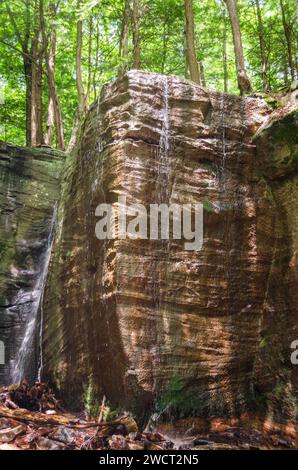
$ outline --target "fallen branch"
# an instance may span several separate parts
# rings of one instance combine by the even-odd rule
[[[17,421],[39,425],[46,426],[57,426],[61,425],[65,427],[77,429],[97,428],[99,426],[98,423],[87,423],[81,424],[74,422],[70,419],[64,416],[50,416],[37,412],[32,413],[24,409],[20,408],[13,410],[7,408],[0,404],[0,417],[13,419]]]

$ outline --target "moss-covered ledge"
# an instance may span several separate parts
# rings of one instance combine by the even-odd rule
[[[298,108],[291,106],[278,110],[273,113],[269,119],[258,131],[253,138],[253,142],[257,145],[258,153],[258,159],[257,163],[260,170],[264,177],[273,180],[283,178],[291,174],[297,173],[298,169]]]

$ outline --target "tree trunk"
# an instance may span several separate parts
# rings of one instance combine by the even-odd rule
[[[119,71],[119,75],[121,75],[127,71],[128,65],[128,52],[129,34],[129,30],[130,8],[130,2],[129,0],[125,0],[125,2],[122,20],[122,26],[120,42],[119,57],[120,55],[121,65]]]
[[[24,32],[24,36],[22,37],[17,25],[15,18],[12,12],[8,3],[5,4],[7,13],[10,20],[19,43],[21,47],[23,60],[23,67],[25,79],[26,87],[26,146],[32,146],[31,137],[32,133],[31,124],[32,90],[32,74],[33,64],[32,57],[29,51],[30,29],[31,25],[30,8],[29,0],[25,0],[25,12],[24,19],[25,23]]]
[[[82,51],[83,31],[83,27],[82,20],[77,20],[77,35],[76,58],[76,82],[78,97],[78,104],[79,112],[84,116],[86,109],[86,105],[84,87],[83,83],[82,64]]]
[[[200,70],[196,55],[195,40],[195,31],[193,11],[193,0],[184,0],[185,8],[185,26],[186,48],[186,55],[187,67],[189,71],[191,80],[198,84],[201,84]]]
[[[93,28],[93,16],[91,15],[89,22],[89,29],[88,48],[88,72],[87,89],[85,97],[86,104],[87,106],[90,101],[91,79],[92,65],[92,48]]]
[[[48,106],[47,113],[46,129],[45,138],[45,143],[46,145],[51,147],[53,146],[53,142],[55,125],[54,108],[54,104],[53,100],[51,96],[49,96]]]
[[[96,76],[99,63],[99,33],[100,35],[99,26],[99,21],[97,17],[96,30],[96,45],[95,62],[95,66],[93,72],[93,83],[94,101],[95,101],[97,97],[97,91]]]
[[[26,87],[26,146],[31,146],[31,114],[32,92],[32,62],[29,58],[24,56],[23,58],[24,64],[24,71]]]
[[[133,0],[132,17],[132,22],[133,44],[133,68],[136,69],[141,69],[141,55],[140,32],[140,4],[139,0]]]
[[[43,129],[43,99],[42,101],[43,93],[42,95],[43,89],[43,68],[44,48],[41,43],[38,53],[37,62],[37,85],[36,90],[37,88],[36,95],[36,115],[37,123],[36,121],[37,133],[37,146],[44,144]],[[42,0],[40,0],[41,4]]]
[[[223,61],[224,81],[224,92],[228,94],[228,66],[227,47],[227,39],[228,29],[227,18],[226,9],[224,12],[224,22],[223,41]]]
[[[241,95],[251,92],[251,84],[246,72],[241,34],[238,13],[236,0],[225,0],[229,14],[230,19],[232,28],[234,45],[237,77],[239,90]]]
[[[76,83],[78,99],[78,107],[75,115],[71,138],[70,139],[67,150],[70,152],[75,148],[78,138],[81,124],[85,116],[87,111],[87,107],[86,96],[84,90],[83,80],[82,65],[82,55],[83,33],[83,24],[81,18],[77,22],[76,50]],[[78,0],[77,5],[77,9],[79,10],[81,2],[82,1]]]
[[[41,33],[41,18],[40,13],[42,5],[42,0],[35,0],[34,21],[34,35],[31,48],[32,64],[32,75],[31,73],[32,81],[31,104],[31,144],[33,147],[42,145],[44,143],[43,138],[43,115],[42,98],[43,76],[43,68],[44,46],[43,42],[40,41]]]
[[[199,62],[199,66],[201,81],[201,85],[204,87],[208,86],[206,84],[205,74],[205,70],[204,66],[203,61],[201,61]]]
[[[284,32],[285,37],[287,46],[288,62],[289,67],[292,81],[296,80],[295,79],[295,68],[293,59],[292,46],[292,39],[291,26],[287,20],[286,15],[285,7],[283,1],[284,0],[280,0],[280,4],[282,16],[282,20]]]
[[[31,83],[32,87],[31,94],[31,145],[36,148],[38,141],[38,136],[37,113],[38,115],[37,106],[37,92],[38,94],[37,85],[38,76],[37,71],[37,57],[38,51],[39,31],[40,30],[36,29],[34,35],[33,41],[32,43],[31,54],[33,58],[31,78]]]
[[[262,72],[262,79],[263,91],[267,92],[268,90],[267,68],[266,50],[264,28],[262,16],[260,4],[260,0],[255,0],[256,4],[257,16],[258,26],[258,30],[260,49],[261,60]]]
[[[49,50],[46,58],[48,79],[49,97],[48,115],[47,130],[47,144],[52,146],[53,140],[53,136],[54,122],[56,127],[57,140],[58,148],[64,150],[65,146],[64,141],[64,134],[63,123],[59,98],[57,93],[55,79],[55,65],[56,43],[56,31],[52,30],[50,35],[49,42]]]
[[[56,44],[55,32],[53,28],[48,41],[45,29],[44,18],[44,13],[42,10],[42,30],[43,42],[46,46],[46,50],[45,55],[46,61],[47,73],[49,96],[47,114],[45,141],[46,145],[51,147],[53,144],[55,125],[55,118],[54,101],[53,96],[51,92],[51,71],[54,75],[55,54]]]
[[[47,116],[47,129],[45,139],[46,145],[53,146],[54,129],[56,125],[57,141],[58,148],[64,150],[65,147],[64,142],[64,138],[63,123],[59,99],[56,88],[55,77],[55,65],[56,43],[56,29],[51,25],[51,31],[48,39],[46,34],[44,16],[43,0],[40,0],[40,20],[43,46],[45,51],[45,55],[49,96]],[[49,5],[51,16],[54,17],[56,13],[56,6],[52,3]]]

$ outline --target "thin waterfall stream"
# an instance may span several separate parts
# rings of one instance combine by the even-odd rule
[[[226,281],[226,290],[227,294],[228,304],[229,306],[230,291],[230,287],[229,283],[230,277],[230,243],[231,245],[230,236],[230,208],[227,203],[229,199],[227,183],[228,178],[226,165],[227,153],[226,113],[226,100],[228,97],[222,92],[220,102],[220,113],[221,149],[221,170],[220,174],[221,182],[220,186],[221,196],[221,207],[223,211],[224,215],[223,223],[224,231],[224,235],[223,239],[225,256],[223,261]]]
[[[170,125],[169,84],[169,78],[166,76],[161,76],[161,96],[162,100],[160,137],[159,144],[156,156],[157,174],[155,190],[155,196],[156,200],[154,202],[160,205],[164,204],[169,205],[171,196],[170,179],[171,168],[170,161],[170,153],[171,149],[170,136]],[[170,250],[169,239],[163,239],[163,234],[161,234],[161,239],[158,243],[157,247],[155,260],[152,266],[153,290],[152,296],[160,324],[156,335],[163,335],[168,326],[167,321],[163,312],[163,298],[165,295],[162,285],[166,285],[167,272],[167,268]],[[156,427],[161,417],[166,409],[153,413],[150,417],[147,424],[148,429]],[[160,367],[160,363],[162,355],[157,347],[156,354],[156,368]],[[157,388],[156,378],[154,388]]]
[[[43,320],[42,303],[51,255],[53,242],[53,238],[57,214],[57,206],[55,205],[52,218],[50,224],[50,228],[45,252],[42,259],[42,267],[31,295],[32,301],[32,309],[26,325],[23,339],[16,359],[13,364],[11,375],[11,379],[12,383],[19,383],[25,376],[28,372],[33,370],[32,361],[35,361],[34,357],[35,341],[36,335],[38,332],[38,325],[40,324],[38,344],[40,357],[39,358],[38,381],[41,377],[42,363],[42,334]],[[39,320],[39,313],[40,315],[40,323]]]

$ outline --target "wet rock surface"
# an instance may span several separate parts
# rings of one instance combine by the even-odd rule
[[[289,124],[294,136],[287,154],[287,172],[275,156],[279,123],[263,130],[253,139],[257,131],[272,112],[261,98],[231,96],[209,91],[179,78],[132,71],[128,75],[104,88],[100,102],[93,106],[86,120],[77,154],[73,156],[69,166],[69,182],[66,186],[59,212],[59,228],[54,247],[54,256],[44,302],[45,319],[43,333],[44,375],[62,394],[67,403],[80,407],[85,387],[93,388],[98,396],[106,395],[116,405],[121,404],[141,416],[156,408],[166,420],[176,416],[232,416],[247,410],[258,410],[274,420],[286,422],[294,420],[296,413],[296,373],[290,362],[290,343],[297,333],[297,176],[294,154],[288,159],[296,144],[297,128],[295,119]],[[126,196],[127,204],[140,203],[147,207],[152,203],[202,203],[204,207],[204,244],[201,252],[185,251],[184,241],[116,240],[99,241],[95,235],[95,209],[101,203],[117,204],[119,194]],[[272,160],[278,171],[267,170]]]
[[[0,341],[4,342],[5,352],[5,365],[0,365],[0,384],[10,384],[12,371],[23,341],[26,327],[40,296],[40,286],[38,282],[43,268],[44,258],[47,247],[54,207],[59,197],[60,191],[60,177],[64,156],[54,150],[42,148],[33,150],[17,147],[0,142]],[[26,371],[29,375],[36,372],[38,361],[38,354],[34,337],[32,337],[28,348],[29,365]],[[32,370],[29,362],[33,364]]]

